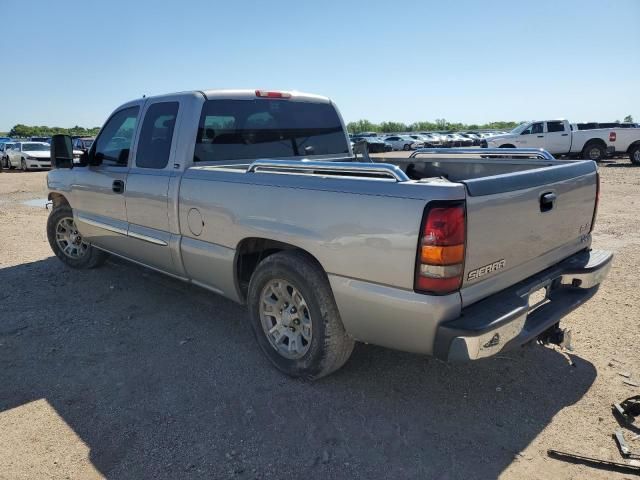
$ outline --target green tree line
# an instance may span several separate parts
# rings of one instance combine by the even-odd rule
[[[21,124],[17,124],[8,132],[8,136],[13,137],[20,138],[36,136],[40,136],[44,137],[51,136],[55,134],[65,134],[75,136],[96,136],[100,127],[88,128],[76,126],[69,128],[42,126],[32,126]]]
[[[379,132],[390,133],[416,131],[453,131],[476,130],[490,129],[503,130],[510,130],[522,122],[506,121],[501,121],[482,124],[468,124],[456,122],[450,122],[445,119],[436,119],[434,122],[424,121],[407,124],[402,122],[385,121],[377,124],[365,119],[347,123],[347,128],[350,133],[369,132]]]

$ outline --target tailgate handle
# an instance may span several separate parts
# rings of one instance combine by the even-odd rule
[[[556,194],[552,192],[548,192],[542,194],[540,198],[540,211],[545,212],[549,211],[553,208],[556,198]]]

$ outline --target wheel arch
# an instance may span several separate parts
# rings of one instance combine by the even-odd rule
[[[507,143],[505,144],[503,144],[498,147],[499,148],[516,148],[515,145]]]
[[[234,272],[236,288],[240,299],[242,303],[246,302],[249,284],[252,276],[260,262],[271,255],[284,251],[294,251],[302,253],[310,259],[326,274],[326,272],[318,259],[308,251],[298,246],[277,240],[260,237],[248,237],[241,240],[237,245],[234,263]]]
[[[602,146],[606,149],[607,149],[607,144],[604,140],[600,138],[595,137],[586,141],[584,145],[583,150],[587,148],[588,146],[596,144]]]
[[[50,192],[48,195],[48,200],[52,202],[53,202],[53,208],[56,208],[63,205],[70,206],[70,204],[67,199],[64,195],[56,192]]]
[[[630,144],[626,151],[626,153],[631,153],[631,151],[637,147],[640,147],[640,140],[636,140]]]

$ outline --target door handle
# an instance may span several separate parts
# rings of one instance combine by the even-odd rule
[[[544,138],[544,136],[542,135],[538,135],[537,138]]]
[[[123,180],[114,180],[112,186],[112,188],[113,192],[118,193],[123,193],[125,188],[125,184]]]
[[[545,212],[549,211],[553,209],[554,203],[557,197],[555,193],[551,192],[546,192],[541,195],[540,200],[540,211]]]
[[[563,133],[565,134],[561,134],[561,136],[568,136],[568,133]]]

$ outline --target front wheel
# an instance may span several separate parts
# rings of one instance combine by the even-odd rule
[[[249,287],[248,302],[251,324],[257,341],[264,354],[278,369],[290,376],[312,380],[328,375],[341,367],[349,359],[355,342],[345,331],[326,275],[313,259],[301,252],[284,251],[271,255],[261,262],[252,276]]]
[[[21,159],[21,169],[23,172],[27,172],[28,170],[28,168],[25,160],[23,159]]]
[[[409,151],[411,147],[409,146],[411,145],[406,144],[403,146],[403,150],[405,151]]]
[[[67,205],[55,207],[51,212],[47,221],[47,235],[49,243],[54,253],[62,262],[71,267],[81,269],[94,268],[104,263],[107,257],[106,253],[94,247],[83,239],[82,235],[78,231],[74,221],[72,209]]]

